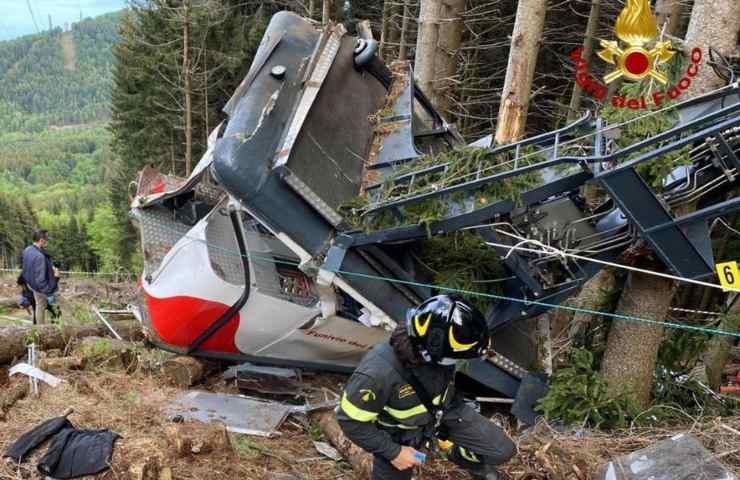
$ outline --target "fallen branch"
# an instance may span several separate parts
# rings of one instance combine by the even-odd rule
[[[372,470],[373,459],[371,455],[354,444],[345,437],[336,419],[334,411],[326,411],[311,415],[318,423],[322,431],[331,444],[341,453],[343,457],[349,461],[357,475],[357,479],[370,479]]]

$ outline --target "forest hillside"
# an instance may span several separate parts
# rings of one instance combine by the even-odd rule
[[[112,48],[118,39],[118,26],[123,13],[117,12],[75,23],[68,31],[57,29],[0,42],[0,106],[0,211],[4,212],[0,221],[0,266],[14,266],[17,262],[17,255],[27,242],[31,227],[38,224],[50,230],[54,239],[51,248],[60,267],[67,268],[97,269],[100,255],[105,249],[104,244],[97,245],[88,237],[88,229],[106,196],[104,185],[110,152],[110,136],[105,126],[109,118],[113,59]]]

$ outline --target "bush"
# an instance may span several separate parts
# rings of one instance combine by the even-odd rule
[[[570,366],[560,369],[553,375],[549,392],[538,404],[537,408],[542,411],[548,420],[559,420],[568,425],[578,424],[607,429],[625,427],[629,418],[636,416],[637,410],[624,393],[616,397],[611,396],[608,392],[606,379],[593,369],[593,354],[586,350],[575,350],[571,357]]]

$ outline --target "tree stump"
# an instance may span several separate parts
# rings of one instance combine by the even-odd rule
[[[3,388],[0,392],[0,421],[5,421],[7,413],[15,404],[18,401],[26,397],[29,389],[29,381],[25,378],[13,379],[11,380],[9,385]]]
[[[163,372],[169,383],[180,388],[187,388],[197,383],[204,378],[206,370],[206,365],[199,360],[192,357],[183,356],[179,356],[166,361],[163,365]]]
[[[82,358],[86,364],[101,367],[130,370],[136,367],[138,358],[136,350],[136,345],[127,341],[103,337],[91,336],[82,339],[76,349],[76,356]]]
[[[226,427],[222,424],[185,423],[168,426],[165,432],[175,457],[180,458],[195,454],[206,454],[212,452],[233,452],[233,447]]]

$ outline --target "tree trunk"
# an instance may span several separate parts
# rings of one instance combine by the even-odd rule
[[[701,48],[703,55],[703,59],[697,75],[693,78],[692,83],[687,93],[692,96],[698,96],[723,86],[724,81],[718,77],[708,64],[709,46],[726,57],[735,54],[740,26],[740,2],[736,0],[695,0],[685,40],[688,49]]]
[[[70,341],[74,339],[92,336],[104,336],[109,332],[103,324],[92,324],[90,325],[72,325],[62,326],[54,325],[18,327],[12,326],[0,328],[0,364],[9,363],[15,359],[25,356],[27,352],[27,345],[29,340],[34,341],[39,349],[44,350],[65,348]],[[141,337],[141,327],[138,322],[126,321],[110,322],[116,331],[124,338],[136,339]]]
[[[365,39],[370,40],[375,39],[372,30],[371,25],[369,20],[363,20],[357,23],[357,32],[359,37]]]
[[[0,298],[0,308],[14,308],[18,307],[18,304],[15,298]]]
[[[315,0],[309,0],[308,7],[308,18],[312,19],[314,18],[315,10]]]
[[[462,43],[463,23],[462,17],[465,7],[465,0],[421,0],[419,23],[419,29],[415,59],[415,67],[416,79],[418,85],[431,101],[443,114],[448,112],[451,104],[452,92],[458,64],[458,52]]]
[[[581,57],[585,61],[587,66],[590,65],[590,61],[593,51],[594,40],[598,26],[601,7],[601,0],[592,0],[590,11],[584,38],[583,51]],[[580,110],[583,90],[579,84],[575,81],[568,112],[567,121],[570,123],[576,119]]]
[[[332,0],[323,0],[322,17],[322,23],[323,25],[327,25],[331,20],[331,18]]]
[[[520,0],[518,4],[509,55],[506,76],[503,89],[496,128],[495,138],[497,143],[502,144],[509,143],[522,137],[525,132],[527,114],[532,84],[543,28],[547,4],[547,0]]]
[[[720,335],[715,335],[710,341],[704,356],[704,361],[708,383],[712,389],[718,391],[721,383],[723,370],[730,358],[731,349],[734,343],[735,337]],[[722,320],[718,328],[725,331],[736,332],[740,326],[740,299],[737,299],[729,311]]]
[[[354,444],[348,439],[344,435],[336,419],[336,415],[332,410],[311,415],[318,423],[323,433],[329,441],[352,466],[357,478],[369,480],[371,476],[373,460],[372,455],[366,452]]]
[[[609,333],[601,371],[607,379],[610,393],[614,395],[625,393],[631,396],[639,407],[644,408],[650,403],[654,372],[659,347],[663,338],[664,327],[634,321],[614,320]],[[671,304],[673,284],[671,280],[642,273],[630,272],[618,305],[617,313],[655,320],[665,319]]]
[[[381,25],[379,45],[379,57],[387,62],[386,53],[387,44],[389,37],[391,18],[391,6],[392,0],[384,0],[383,5],[381,21]]]
[[[672,35],[676,35],[681,25],[682,21],[683,4],[682,0],[656,0],[655,12],[658,28],[658,29],[666,34]]]
[[[190,6],[188,1],[184,7],[183,30],[183,70],[184,84],[185,122],[185,141],[186,145],[185,160],[185,168],[186,166],[185,176],[188,177],[192,169],[192,120],[191,75],[189,59],[189,24]]]
[[[586,283],[574,302],[577,307],[585,310],[602,311],[610,306],[607,298],[616,288],[616,278],[613,271],[609,269],[602,269]],[[594,320],[594,315],[584,312],[576,312],[573,317],[570,331],[571,337],[575,335],[587,325]]]
[[[410,13],[409,2],[412,0],[404,0],[402,12],[401,26],[399,40],[399,52],[398,59],[402,61],[406,60],[408,55],[407,51],[408,51],[407,39],[408,35],[408,29]]]

